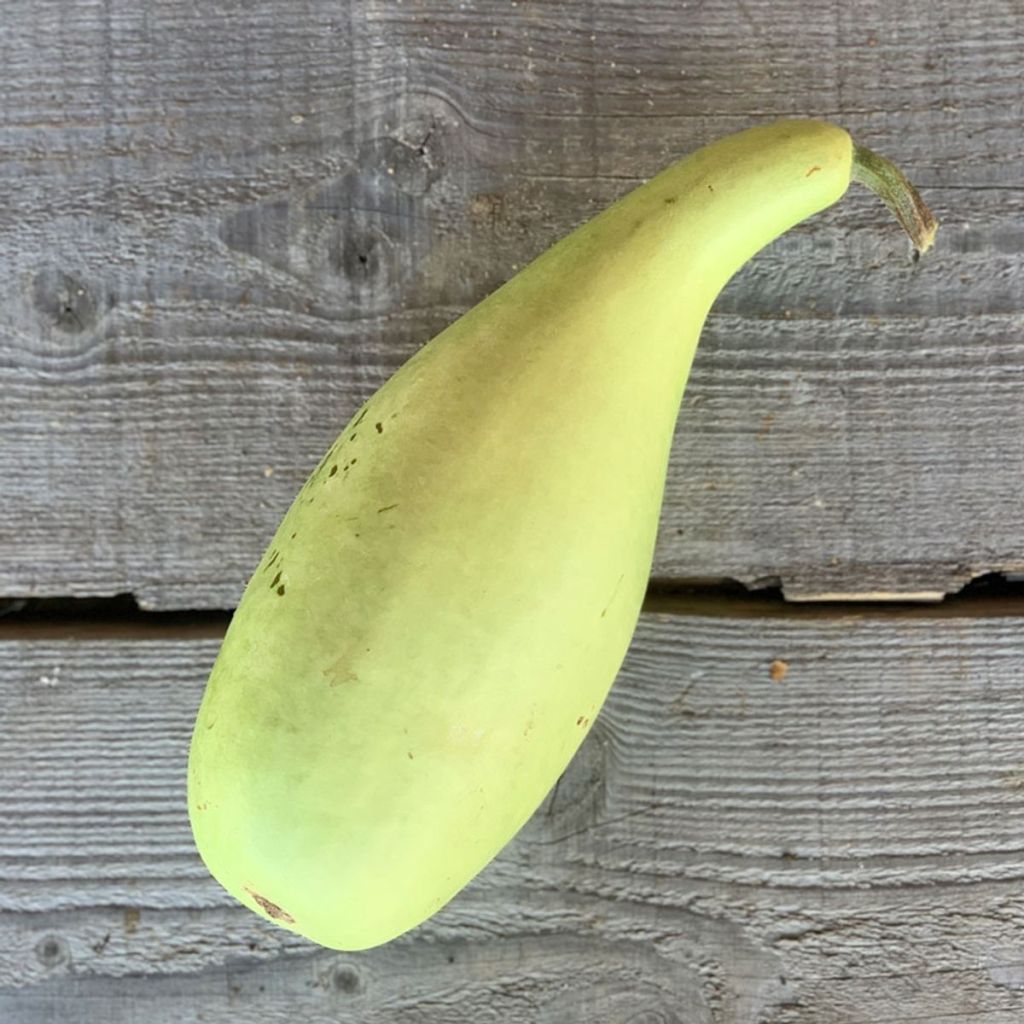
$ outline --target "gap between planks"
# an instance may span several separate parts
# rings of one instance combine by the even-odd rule
[[[652,577],[641,613],[722,618],[786,618],[803,620],[872,619],[900,620],[919,619],[1024,617],[1024,579],[1008,579],[995,572],[979,577],[955,593],[938,600],[917,600],[907,596],[866,595],[853,599],[847,598],[794,601],[786,598],[779,587],[752,589],[732,580],[689,581]],[[100,598],[0,598],[0,641],[21,640],[44,641],[58,639],[103,640],[202,639],[222,637],[234,611],[216,608],[152,612],[141,609],[131,594]]]

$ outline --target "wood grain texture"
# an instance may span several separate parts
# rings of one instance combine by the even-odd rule
[[[451,905],[420,929],[380,950],[357,954],[327,952],[270,925],[233,903],[206,874],[191,845],[184,803],[184,767],[190,724],[218,640],[92,637],[58,640],[0,638],[0,842],[0,1017],[6,1024],[216,1022],[517,1022],[631,1024],[1009,1024],[1024,1015],[1024,772],[1022,658],[1018,617],[975,608],[972,614],[729,614],[727,609],[646,615],[613,693],[573,764],[525,830]]]
[[[655,576],[782,581],[789,596],[942,592],[985,570],[1020,570],[1024,557],[1018,506],[1024,206],[1019,125],[1024,117],[1024,33],[1015,3],[909,0],[896,21],[882,2],[812,9],[804,0],[732,2],[404,2],[315,0],[208,3],[23,0],[6,13],[0,35],[0,190],[0,480],[0,595],[134,593],[146,607],[231,607],[291,497],[349,415],[418,346],[561,235],[674,158],[729,131],[782,116],[829,116],[901,163],[920,185],[945,224],[936,251],[916,266],[884,208],[862,192],[779,241],[740,274],[721,296],[699,356],[670,474]]]

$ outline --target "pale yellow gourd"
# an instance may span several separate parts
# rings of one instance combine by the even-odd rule
[[[189,761],[189,811],[198,850],[220,884],[253,910],[326,946],[352,950],[380,944],[424,921],[481,870],[535,811],[593,724],[630,643],[648,581],[674,424],[702,324],[721,287],[762,245],[843,196],[855,171],[892,203],[922,250],[935,228],[913,191],[886,161],[855,148],[845,130],[818,121],[788,121],[732,135],[685,158],[567,237],[420,350],[359,411],[317,467],[283,520],[230,625],[199,711]]]

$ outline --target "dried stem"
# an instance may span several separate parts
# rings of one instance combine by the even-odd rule
[[[938,222],[917,191],[898,168],[886,158],[860,145],[854,145],[852,179],[866,186],[878,195],[893,213],[910,238],[917,253],[923,253],[932,245],[938,226]]]

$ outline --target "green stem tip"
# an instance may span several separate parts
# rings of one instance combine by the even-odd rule
[[[893,213],[910,238],[913,245],[918,254],[924,253],[932,245],[938,226],[938,221],[913,186],[899,169],[888,159],[862,146],[854,144],[852,179],[864,185],[876,193]]]

